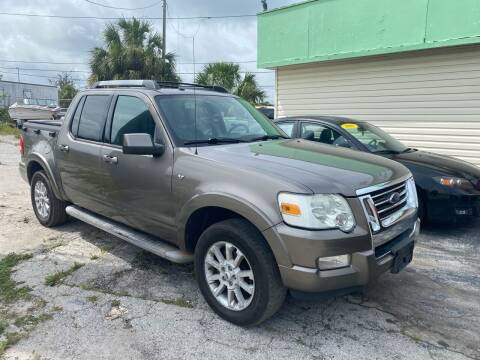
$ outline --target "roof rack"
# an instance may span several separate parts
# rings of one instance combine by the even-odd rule
[[[93,84],[91,88],[118,88],[139,87],[143,87],[151,89],[155,89],[157,88],[154,80],[109,80],[107,81],[99,81]]]
[[[166,81],[146,80],[110,80],[106,81],[99,81],[93,84],[91,88],[97,89],[104,88],[121,88],[138,87],[142,87],[150,89],[169,88],[185,89],[186,88],[199,88],[203,89],[217,92],[222,93],[229,93],[226,89],[220,86],[214,85],[204,85],[191,83],[175,82]]]
[[[161,88],[163,87],[174,88],[199,88],[212,91],[223,93],[228,93],[228,91],[223,87],[215,85],[204,85],[192,83],[177,82],[163,81],[156,81],[157,86]]]

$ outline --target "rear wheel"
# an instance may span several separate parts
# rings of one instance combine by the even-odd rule
[[[212,225],[201,235],[195,250],[195,270],[200,289],[207,302],[215,312],[228,321],[241,326],[251,326],[259,324],[274,314],[282,305],[286,294],[286,290],[281,281],[279,271],[273,255],[262,236],[255,227],[243,219],[230,219]]]
[[[49,179],[43,171],[38,171],[32,176],[31,187],[31,200],[33,209],[38,220],[43,226],[52,227],[65,223],[67,219],[67,215],[65,211],[66,206],[66,202],[59,199],[53,193]]]

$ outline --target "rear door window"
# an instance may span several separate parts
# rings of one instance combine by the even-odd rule
[[[116,104],[111,127],[111,143],[117,145],[123,145],[123,134],[140,133],[146,133],[150,135],[153,141],[155,129],[155,123],[148,107],[143,100],[132,96],[119,96]]]
[[[111,98],[109,95],[90,95],[86,97],[79,121],[77,136],[78,138],[95,141],[102,141],[104,128],[106,121]]]

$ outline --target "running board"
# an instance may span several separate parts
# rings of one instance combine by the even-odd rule
[[[65,207],[67,214],[73,217],[111,234],[145,250],[175,263],[189,263],[193,262],[193,254],[181,250],[167,243],[147,234],[141,232],[122,224],[110,220],[84,209],[83,209],[73,205]]]

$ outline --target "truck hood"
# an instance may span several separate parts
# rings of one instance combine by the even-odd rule
[[[223,166],[229,166],[233,170],[241,168],[248,168],[306,187],[314,193],[338,193],[348,197],[356,196],[356,190],[383,183],[410,175],[409,170],[399,163],[377,156],[358,151],[321,144],[300,139],[288,139],[260,142],[210,146],[198,148],[198,155],[216,162],[221,162]]]

